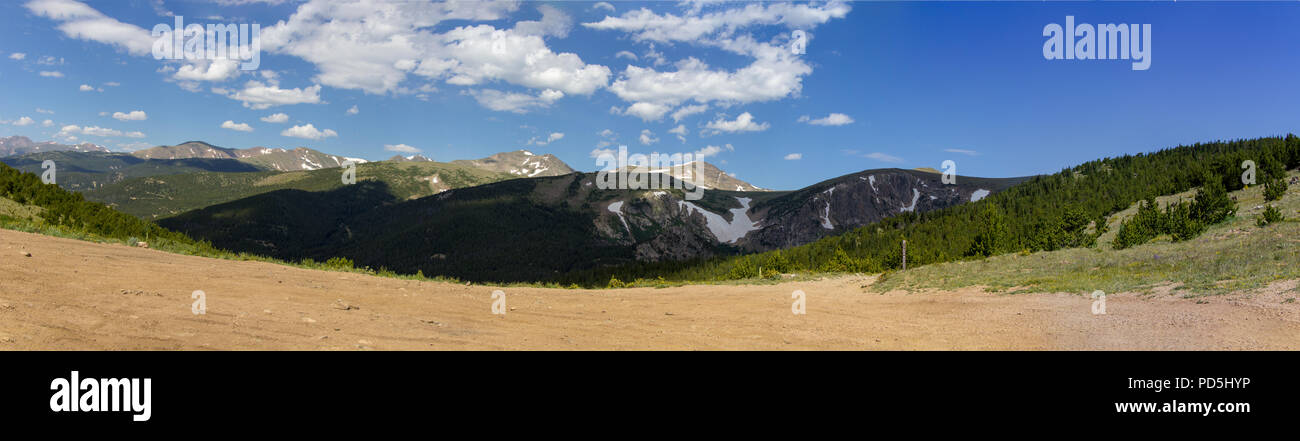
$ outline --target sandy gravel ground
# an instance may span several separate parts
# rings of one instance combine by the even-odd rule
[[[504,349],[593,350],[669,349],[674,350],[834,350],[1283,349],[1300,349],[1300,305],[1283,301],[1295,295],[1296,281],[1283,281],[1258,292],[1190,299],[1177,295],[1111,294],[1105,315],[1091,314],[1092,299],[1081,294],[993,294],[974,288],[946,292],[868,294],[869,277],[845,277],[770,285],[688,286],[662,289],[578,290],[506,288],[506,315],[492,314],[492,287],[406,281],[345,273],[313,271],[266,263],[226,261],[0,230],[0,350],[489,350]],[[794,290],[806,292],[806,315],[791,313]],[[206,293],[206,314],[192,313],[193,291]]]

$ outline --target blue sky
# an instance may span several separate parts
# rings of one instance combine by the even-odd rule
[[[522,148],[556,155],[579,170],[595,170],[592,151],[624,145],[637,152],[710,152],[708,160],[758,186],[788,190],[872,167],[935,167],[947,158],[957,162],[959,174],[996,177],[1048,173],[1091,159],[1202,141],[1300,132],[1300,48],[1300,5],[1293,3],[840,3],[505,2],[446,5],[415,1],[387,2],[125,0],[121,1],[28,0],[0,3],[0,136],[23,135],[38,140],[92,142],[122,151],[199,139],[228,148],[305,146],[331,153],[374,160],[416,152],[444,162]],[[264,45],[258,70],[225,69],[220,62],[154,59],[148,30],[173,21],[172,15],[184,16],[186,24],[260,23]],[[1140,72],[1124,60],[1046,60],[1042,54],[1044,25],[1064,22],[1069,14],[1079,23],[1152,24],[1151,66]],[[806,53],[794,55],[788,49],[796,29],[807,34]],[[283,112],[285,123],[262,120]]]

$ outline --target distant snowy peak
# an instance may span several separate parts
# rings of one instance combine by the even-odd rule
[[[517,150],[515,151],[498,153],[483,159],[452,161],[453,164],[467,165],[484,170],[510,174],[522,177],[541,177],[566,175],[575,171],[558,158],[550,154],[539,155],[527,150]]]
[[[271,148],[261,146],[244,149],[232,149],[216,146],[200,141],[192,141],[172,146],[162,146],[136,151],[131,155],[145,159],[189,159],[193,158],[216,159],[232,159],[251,164],[267,170],[285,171],[304,170],[314,170],[339,167],[346,161],[351,160],[355,163],[365,163],[365,160],[328,154],[305,147],[298,147],[293,149]]]

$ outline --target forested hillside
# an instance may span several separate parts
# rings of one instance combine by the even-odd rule
[[[1037,251],[1095,245],[1098,221],[1139,201],[1157,196],[1182,192],[1211,183],[1229,191],[1242,188],[1243,161],[1252,160],[1258,168],[1257,184],[1274,177],[1263,171],[1300,166],[1300,137],[1289,136],[1207,143],[1175,147],[1151,153],[1096,160],[1050,175],[1039,176],[977,202],[924,213],[905,213],[843,234],[794,248],[749,255],[685,262],[668,262],[601,269],[557,277],[555,281],[591,285],[661,278],[672,281],[730,280],[795,272],[877,272],[901,268],[903,240],[907,240],[908,267],[1019,251]]]

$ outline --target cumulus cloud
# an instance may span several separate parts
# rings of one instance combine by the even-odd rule
[[[256,110],[262,110],[274,106],[300,104],[314,104],[322,102],[319,94],[322,86],[318,85],[302,88],[284,89],[275,84],[269,84],[254,80],[249,80],[244,86],[242,90],[234,91],[222,88],[214,88],[212,92],[224,95],[234,100],[241,101],[245,107]]]
[[[600,1],[602,2],[597,2],[592,5],[591,9],[596,10],[605,10],[609,12],[614,12],[615,10],[614,5],[608,2]]]
[[[735,120],[728,120],[724,117],[708,122],[705,127],[712,130],[714,134],[722,132],[729,133],[755,132],[765,130],[769,127],[769,123],[756,123],[753,116],[748,112],[744,112],[738,116]]]
[[[668,131],[668,133],[676,135],[679,140],[684,143],[686,142],[685,136],[690,132],[683,124],[679,124],[679,125]]]
[[[564,138],[565,134],[561,132],[553,132],[548,135],[545,139],[540,139],[536,137],[531,138],[526,144],[529,145],[534,145],[543,146],[559,140]]]
[[[260,118],[261,121],[271,123],[284,123],[289,120],[289,116],[284,113],[276,113]]]
[[[672,113],[673,122],[679,122],[683,119],[692,115],[704,112],[709,107],[706,105],[687,105],[681,107]]]
[[[854,122],[852,118],[845,114],[841,113],[832,113],[825,117],[814,119],[807,115],[802,116],[797,120],[800,122],[804,122],[812,125],[831,126],[840,126],[850,124]]]
[[[112,45],[132,55],[139,56],[150,54],[154,40],[149,31],[137,26],[116,20],[81,2],[73,0],[33,0],[24,4],[25,8],[35,15],[61,22],[56,28],[68,37]]]
[[[703,159],[712,156],[714,156],[723,151],[734,151],[734,147],[730,144],[726,144],[721,147],[713,145],[709,145],[695,152],[695,156],[700,159]]]
[[[52,127],[54,124],[53,120],[47,119],[42,122],[42,126],[45,127]]]
[[[118,130],[94,126],[87,126],[83,127],[75,125],[64,125],[60,130],[56,136],[61,136],[66,138],[77,134],[101,137],[118,137],[143,138],[147,135],[139,131],[129,132],[123,132]]]
[[[833,1],[824,4],[786,3],[752,3],[745,6],[704,13],[697,9],[678,15],[670,13],[659,14],[645,8],[629,11],[620,16],[608,16],[598,22],[584,23],[585,27],[601,30],[615,30],[629,33],[637,41],[676,42],[687,42],[702,41],[720,35],[732,35],[745,28],[762,25],[782,25],[790,29],[812,29],[833,19],[843,18],[851,9],[846,2]]]
[[[319,130],[311,123],[303,125],[297,125],[285,130],[281,132],[281,136],[291,137],[314,140],[319,140],[331,137],[337,137],[338,135],[335,131],[330,129]]]
[[[40,71],[39,74],[41,77],[58,78],[63,78],[64,74],[58,71]]]
[[[480,105],[491,110],[519,113],[526,113],[532,109],[549,107],[553,103],[564,96],[563,92],[551,89],[544,90],[537,95],[513,92],[507,92],[491,89],[485,89],[468,92]]]
[[[786,160],[799,160],[803,157],[801,153],[791,153],[786,155],[785,155],[783,159]]]
[[[783,26],[789,29],[809,30],[832,19],[844,17],[851,9],[845,2],[833,1],[825,4],[757,3],[705,13],[698,7],[692,8],[679,15],[668,13],[661,14],[642,8],[582,25],[591,29],[627,32],[635,41],[652,43],[646,57],[654,59],[657,65],[664,61],[662,55],[654,52],[653,42],[673,44],[689,44],[726,51],[752,58],[751,64],[733,71],[712,68],[693,56],[675,64],[676,70],[660,71],[652,67],[629,66],[608,88],[620,98],[629,102],[675,106],[685,102],[737,104],[776,100],[797,95],[801,90],[803,77],[812,73],[812,67],[790,51],[782,41],[761,42],[747,32],[759,26]],[[789,34],[783,34],[781,38],[789,39]]]
[[[83,84],[79,86],[79,91],[83,92],[96,91],[96,88],[86,84]],[[102,92],[102,89],[97,90],[101,92]]]
[[[643,129],[640,134],[638,140],[644,145],[650,145],[658,142],[659,138],[655,137],[653,132],[648,129]]]
[[[227,120],[220,125],[221,128],[226,129],[237,131],[246,132],[252,132],[254,129],[246,123],[235,123],[231,120]]]
[[[122,121],[140,121],[147,120],[147,116],[146,112],[139,110],[135,110],[127,113],[121,112],[114,112],[112,115],[113,118]]]
[[[22,53],[14,52],[16,53],[11,53],[8,58],[15,60],[22,60],[26,57],[26,53]]]
[[[415,147],[409,145],[403,144],[387,144],[383,146],[385,150],[394,152],[403,153],[412,153],[412,154],[421,152],[421,150]]]
[[[171,77],[177,80],[186,81],[194,81],[221,82],[239,75],[239,60],[231,59],[219,59],[211,60],[202,59],[189,61],[178,69]]]
[[[539,90],[551,89],[569,94],[589,94],[606,85],[611,74],[607,67],[585,63],[574,53],[555,53],[545,44],[545,38],[565,36],[572,25],[571,19],[559,9],[548,5],[540,5],[541,20],[518,22],[512,29],[502,29],[489,25],[467,25],[452,27],[438,34],[438,25],[447,21],[496,21],[518,8],[517,2],[391,2],[376,0],[345,2],[314,0],[303,4],[286,20],[262,30],[264,48],[272,51],[296,56],[314,64],[319,71],[314,80],[327,86],[360,90],[374,94],[414,92],[400,86],[410,74],[461,86],[476,86],[498,81]]]
[[[359,113],[359,109],[356,105],[352,105],[346,112],[347,115],[355,115]]]
[[[669,105],[647,102],[637,102],[625,108],[617,108],[611,109],[613,113],[639,117],[646,121],[657,121],[662,119],[666,113],[673,109]]]
[[[30,125],[34,123],[33,119],[27,116],[24,116],[13,122],[13,125],[18,126],[25,126]]]

